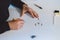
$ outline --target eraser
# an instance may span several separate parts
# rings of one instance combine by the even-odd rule
[[[35,38],[37,36],[33,35],[32,34],[31,38]]]

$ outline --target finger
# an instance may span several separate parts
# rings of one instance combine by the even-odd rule
[[[33,18],[35,17],[32,11],[30,13]]]
[[[18,24],[24,24],[24,21],[19,21]]]
[[[13,20],[15,21],[25,21],[23,19],[17,18],[15,19]]]
[[[25,13],[23,9],[21,12],[21,16],[20,14],[21,18],[24,14]]]
[[[33,15],[37,18],[40,16],[34,11],[33,10]]]
[[[19,23],[22,24],[24,24],[24,22]]]
[[[23,16],[26,11],[25,12],[25,7],[23,5],[23,9],[21,11],[21,18]]]
[[[18,21],[25,21],[23,19],[17,18]]]
[[[40,17],[37,15],[39,14],[33,13],[36,18]]]
[[[28,9],[30,10],[28,11],[33,18],[35,17],[32,11],[33,10]]]
[[[23,26],[23,24],[20,24],[18,27],[18,29],[21,29]]]

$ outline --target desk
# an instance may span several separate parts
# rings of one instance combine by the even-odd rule
[[[60,40],[60,25],[57,27],[57,24],[56,24],[57,21],[56,21],[56,18],[55,18],[55,21],[56,21],[55,24],[52,23],[53,22],[53,12],[55,9],[59,9],[60,8],[60,5],[57,5],[58,4],[60,3],[60,1],[57,1],[57,0],[49,0],[47,1],[45,0],[43,1],[43,0],[40,0],[39,2],[38,1],[35,1],[35,4],[37,2],[37,4],[40,3],[39,5],[42,6],[43,9],[42,10],[34,6],[33,4],[28,5],[31,6],[32,9],[34,9],[39,15],[40,18],[39,18],[41,20],[33,19],[33,18],[31,18],[31,17],[25,14],[22,19],[24,19],[25,20],[25,23],[23,27],[19,30],[12,31],[12,30],[0,35],[0,40]],[[16,8],[10,8],[9,11],[10,12],[10,16],[8,20],[12,20],[13,18],[19,18],[19,12],[16,10]],[[40,24],[39,25],[36,25],[36,26],[34,25],[35,23],[39,22]],[[31,37],[32,35],[37,36],[36,37],[32,39]],[[59,21],[59,24],[60,24],[60,21]],[[56,4],[56,2],[58,3]],[[41,26],[41,24],[43,25]],[[56,4],[56,5],[55,5]]]

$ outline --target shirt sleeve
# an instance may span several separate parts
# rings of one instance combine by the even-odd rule
[[[9,30],[10,30],[8,22],[6,20],[8,19],[9,15],[8,8],[6,7],[1,7],[0,10],[0,34],[1,34]]]
[[[22,9],[23,5],[24,4],[26,4],[20,0],[12,0],[11,3],[12,5],[21,9]]]
[[[8,23],[9,22],[2,22],[4,23],[0,23],[0,34],[1,34],[9,30],[10,30]]]

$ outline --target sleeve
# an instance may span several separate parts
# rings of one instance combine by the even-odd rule
[[[10,30],[8,22],[6,20],[8,19],[9,15],[8,9],[5,7],[6,8],[3,7],[1,8],[0,9],[0,34],[1,34],[9,30]]]
[[[19,8],[22,9],[23,5],[24,4],[26,4],[20,0],[12,0],[11,4],[14,6]]]
[[[4,22],[0,24],[0,34],[1,34],[9,30],[10,30],[8,23],[9,22]]]

